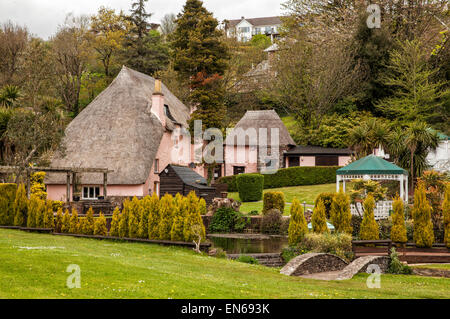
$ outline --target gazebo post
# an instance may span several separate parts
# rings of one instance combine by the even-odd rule
[[[405,199],[405,203],[408,204],[409,198],[409,191],[408,187],[409,187],[408,179],[408,175],[404,176],[406,177],[405,185],[406,189]]]
[[[404,175],[399,175],[400,185],[400,198],[402,198],[403,202],[405,198],[404,193]]]
[[[336,187],[336,192],[338,193],[340,189],[340,183],[341,179],[340,175],[335,175],[337,176]]]

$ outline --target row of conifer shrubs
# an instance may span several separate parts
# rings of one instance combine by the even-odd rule
[[[279,169],[275,174],[265,174],[264,179],[263,188],[266,189],[297,186],[325,184],[334,183],[336,180],[336,172],[339,167],[332,166],[334,167],[295,167]],[[223,177],[218,179],[217,183],[228,184],[228,192],[237,192],[238,190],[237,177],[245,174]]]
[[[311,219],[312,227],[312,231],[316,233],[328,233],[327,220],[328,215],[337,233],[345,233],[351,235],[353,230],[352,225],[352,217],[350,207],[350,198],[342,190],[332,197],[328,212],[323,198],[327,198],[329,194],[317,198],[316,205]],[[419,183],[414,194],[414,205],[412,211],[412,215],[414,222],[414,231],[413,238],[417,247],[431,248],[434,242],[433,223],[432,225],[431,214],[432,208],[426,197],[426,191],[423,184]],[[364,210],[364,215],[360,226],[359,237],[362,240],[372,241],[380,239],[379,228],[374,216],[375,202],[374,197],[369,194],[365,199],[363,204]],[[299,201],[295,199],[292,204],[291,209],[291,215],[288,233],[290,246],[294,246],[299,244],[308,232],[308,228],[302,207]],[[397,196],[394,200],[392,217],[393,225],[390,236],[392,241],[403,244],[407,242],[407,232],[405,220],[405,209],[403,200]],[[445,242],[448,248],[450,248],[450,184],[447,188],[442,207],[445,231]]]
[[[206,234],[201,215],[206,213],[206,202],[196,196],[195,192],[191,192],[186,198],[178,194],[174,197],[171,195],[167,194],[160,199],[155,193],[153,196],[148,196],[140,200],[135,197],[131,200],[126,200],[123,205],[123,209],[116,208],[113,213],[109,233],[106,227],[106,220],[102,214],[95,222],[91,208],[84,218],[79,218],[77,212],[74,208],[71,215],[68,210],[61,217],[58,211],[57,220],[55,227],[56,231],[63,233],[106,236],[122,238],[179,241],[186,242],[198,241],[199,237],[204,240]]]

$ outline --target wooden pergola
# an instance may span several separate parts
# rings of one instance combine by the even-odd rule
[[[106,168],[77,168],[55,167],[30,167],[25,169],[26,174],[27,188],[27,195],[30,199],[30,193],[31,189],[30,184],[30,177],[32,173],[38,172],[53,173],[62,174],[66,174],[67,196],[67,203],[70,203],[71,199],[71,192],[70,188],[71,182],[71,177],[73,182],[76,181],[76,175],[86,173],[103,173],[103,179],[104,197],[106,200],[107,196],[108,173],[115,172]],[[21,170],[21,167],[11,166],[0,166],[0,173],[10,174]]]

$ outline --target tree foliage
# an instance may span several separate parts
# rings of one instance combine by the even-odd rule
[[[414,223],[414,241],[418,247],[432,247],[434,240],[434,236],[433,225],[431,219],[431,213],[432,209],[426,197],[426,192],[423,183],[419,183],[414,193],[414,204],[412,212]]]

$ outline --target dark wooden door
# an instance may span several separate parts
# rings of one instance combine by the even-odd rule
[[[289,167],[299,167],[300,165],[300,158],[298,157],[289,157],[288,159]]]
[[[339,158],[338,156],[330,155],[324,155],[320,156],[316,156],[316,166],[338,166],[339,164]]]

